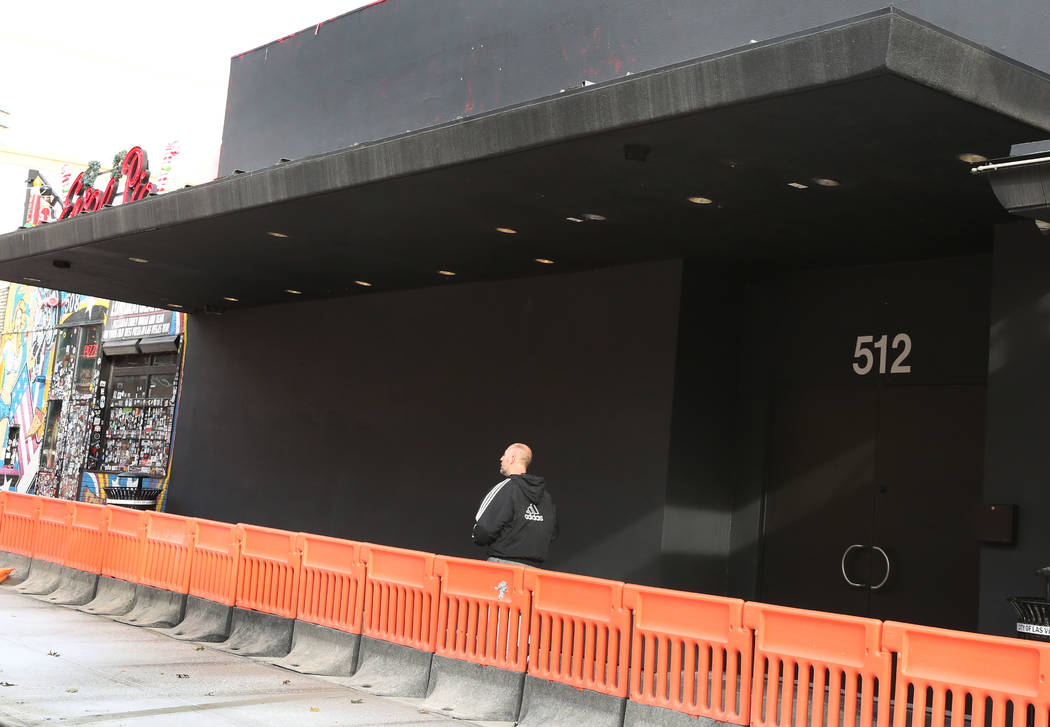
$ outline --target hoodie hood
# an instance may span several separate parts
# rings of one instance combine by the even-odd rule
[[[541,476],[526,473],[519,475],[511,475],[510,479],[518,485],[521,490],[528,498],[533,503],[539,504],[545,491],[545,479]]]

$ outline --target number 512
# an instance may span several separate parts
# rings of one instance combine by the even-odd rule
[[[858,336],[856,342],[853,369],[856,374],[863,375],[871,373],[874,367],[875,361],[873,350],[878,352],[878,358],[879,362],[878,373],[885,374],[887,362],[887,347],[888,335],[884,334],[876,340],[874,336]],[[890,347],[895,351],[901,349],[894,360],[888,373],[894,374],[911,372],[911,366],[904,363],[911,351],[912,344],[910,336],[905,333],[899,333],[894,336]]]

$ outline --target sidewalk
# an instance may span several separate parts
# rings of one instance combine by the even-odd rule
[[[303,725],[310,727],[395,725],[399,727],[509,724],[459,721],[425,711],[417,705],[423,700],[396,700],[372,696],[341,685],[345,678],[305,676],[253,659],[231,655],[195,643],[176,640],[154,632],[44,602],[18,593],[6,585],[0,587],[0,726],[72,725],[173,727]]]

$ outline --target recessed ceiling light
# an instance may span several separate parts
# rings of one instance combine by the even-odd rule
[[[440,270],[436,272],[441,276],[451,277],[456,275],[456,273],[452,271],[442,270]]]
[[[238,302],[239,300],[238,298],[229,296],[224,296],[224,300],[232,302]]]
[[[961,153],[956,157],[960,160],[967,163],[980,163],[988,161],[986,157],[982,155],[974,153]]]
[[[807,189],[808,187],[807,185],[797,182],[791,182],[787,185],[796,189]]]
[[[30,282],[38,283],[42,281],[41,280],[37,278],[33,277],[24,277],[23,280]]]
[[[695,196],[693,197],[689,197],[688,200],[691,203],[699,205],[707,205],[712,204],[712,200],[710,198]]]
[[[279,232],[270,231],[265,234],[277,238],[287,238],[288,236],[287,234]]]
[[[168,306],[172,308],[177,308],[181,309],[183,306],[173,303],[169,303]]]
[[[356,280],[353,282],[357,285],[364,287],[370,287],[373,285],[369,282],[360,280]]]
[[[502,227],[497,227],[496,230],[497,231],[504,234],[517,234],[517,230],[512,228]]]
[[[604,215],[590,213],[586,213],[582,216],[587,220],[594,221],[604,221],[607,219]]]
[[[819,186],[828,187],[836,187],[840,186],[840,182],[834,179],[828,178],[813,178],[813,182]]]
[[[566,220],[572,222],[577,223],[581,223],[585,221],[582,218],[570,216],[571,217],[566,217]]]
[[[555,261],[550,259],[542,258],[537,258],[534,260],[538,263],[545,264],[554,264]]]
[[[301,295],[302,291],[297,290],[293,289],[285,289],[285,291],[284,292],[295,295]]]
[[[147,259],[138,257],[129,257],[128,260],[137,263],[146,263],[150,262]]]

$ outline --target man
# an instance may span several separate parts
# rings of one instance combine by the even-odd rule
[[[478,546],[487,546],[488,561],[540,566],[547,557],[549,543],[558,536],[556,511],[543,477],[526,473],[532,458],[532,451],[526,444],[514,443],[507,448],[500,460],[500,471],[506,478],[490,490],[483,500],[476,515],[473,539]]]

